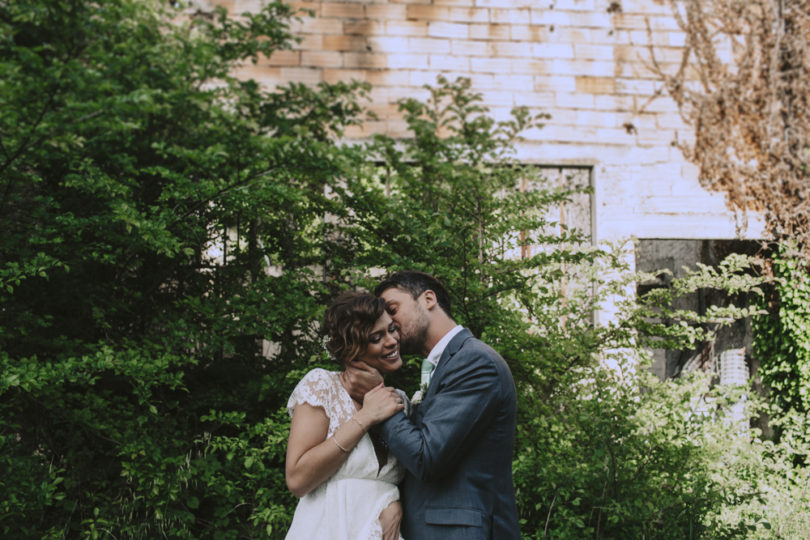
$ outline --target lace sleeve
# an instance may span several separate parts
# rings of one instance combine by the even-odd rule
[[[314,407],[322,407],[329,417],[329,412],[332,408],[331,398],[332,396],[329,372],[319,367],[308,372],[299,382],[293,391],[288,401],[287,406],[288,414],[292,417],[294,409],[298,404],[306,403]]]
[[[412,404],[406,393],[402,389],[395,388],[395,390],[402,400],[404,407],[403,413],[410,418],[412,410]]]

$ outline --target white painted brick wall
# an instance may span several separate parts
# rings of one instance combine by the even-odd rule
[[[349,138],[364,139],[375,133],[407,137],[407,127],[396,109],[396,101],[405,97],[426,98],[425,84],[434,84],[438,75],[468,77],[496,118],[505,118],[512,106],[525,105],[553,116],[544,129],[529,131],[518,147],[518,158],[529,163],[594,165],[597,239],[616,239],[626,236],[666,238],[734,238],[737,216],[727,210],[722,194],[709,193],[699,185],[696,166],[686,162],[672,141],[693,139],[691,131],[683,122],[673,101],[663,95],[651,100],[661,86],[647,67],[652,41],[662,62],[676,68],[685,38],[663,0],[618,0],[622,9],[608,14],[606,0],[342,0],[291,2],[292,6],[313,10],[315,14],[292,27],[304,40],[289,50],[240,69],[239,76],[254,77],[267,87],[291,81],[305,82],[364,80],[374,85],[371,106],[380,119],[346,131]],[[267,0],[209,0],[225,6],[234,14],[261,9]],[[758,238],[762,233],[762,222],[750,215],[747,237]]]

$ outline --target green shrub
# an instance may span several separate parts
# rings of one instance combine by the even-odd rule
[[[0,535],[27,537],[201,538],[278,537],[290,521],[293,501],[283,481],[286,399],[296,381],[289,377],[319,355],[312,326],[331,291],[315,268],[334,250],[324,216],[338,204],[324,196],[326,184],[336,182],[353,153],[330,142],[358,118],[360,85],[291,86],[270,92],[229,75],[238,64],[291,45],[289,6],[270,2],[260,14],[230,19],[223,9],[195,15],[164,7],[166,2],[131,0],[95,2],[24,0],[0,3],[0,142],[0,306]],[[273,359],[262,355],[262,339],[278,348]]]

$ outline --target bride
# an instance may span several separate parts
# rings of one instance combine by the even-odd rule
[[[329,371],[318,368],[309,371],[298,384],[289,399],[287,407],[292,418],[286,458],[286,479],[288,488],[300,499],[286,540],[332,539],[336,540],[399,539],[399,525],[402,515],[397,484],[402,479],[403,471],[381,440],[375,440],[368,432],[369,428],[404,409],[405,395],[381,383],[365,395],[361,403],[352,398],[351,378],[346,370],[363,368],[363,362],[383,375],[401,368],[398,329],[386,311],[383,300],[367,293],[349,292],[338,297],[327,309],[323,326],[327,349],[342,367],[342,371]]]

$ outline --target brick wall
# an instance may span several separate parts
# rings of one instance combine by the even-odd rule
[[[513,106],[524,105],[553,115],[545,128],[528,133],[518,149],[520,158],[528,163],[593,165],[596,194],[596,239],[616,239],[632,235],[643,238],[734,238],[740,226],[748,239],[761,236],[761,221],[750,215],[747,225],[726,209],[722,194],[708,193],[699,186],[695,167],[685,162],[672,140],[688,140],[691,131],[683,125],[672,100],[655,94],[661,86],[647,69],[648,45],[655,45],[658,58],[674,67],[684,40],[664,0],[360,0],[291,2],[294,6],[314,12],[292,27],[303,40],[290,51],[281,51],[242,72],[269,86],[293,80],[313,84],[355,79],[373,84],[371,108],[379,118],[347,133],[348,138],[362,139],[375,132],[403,137],[406,128],[395,107],[398,98],[426,96],[422,85],[435,83],[437,75],[469,77],[495,117],[505,118]],[[215,0],[235,14],[258,9],[263,0]]]

